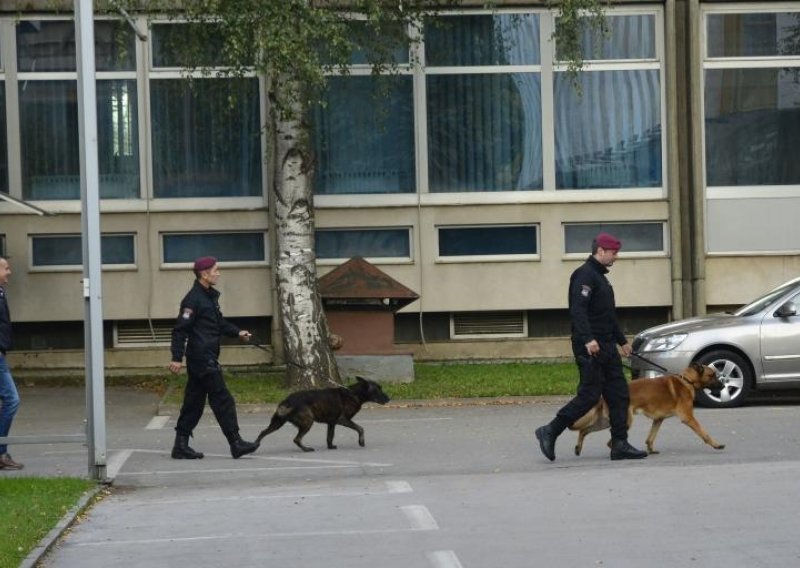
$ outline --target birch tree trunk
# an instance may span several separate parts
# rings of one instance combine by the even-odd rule
[[[292,389],[301,389],[327,387],[340,382],[338,369],[329,341],[330,335],[318,288],[315,259],[314,234],[315,225],[312,188],[313,167],[309,146],[308,109],[301,94],[299,83],[291,78],[283,76],[273,80],[272,88],[284,95],[283,99],[289,107],[287,113],[272,109],[274,151],[273,194],[276,245],[275,272],[278,294],[278,301],[288,384]]]

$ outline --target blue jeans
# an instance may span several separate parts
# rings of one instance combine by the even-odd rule
[[[13,420],[20,403],[20,399],[11,373],[4,355],[0,354],[0,437],[4,437],[8,436]],[[4,444],[0,444],[0,455],[7,453],[7,446]]]

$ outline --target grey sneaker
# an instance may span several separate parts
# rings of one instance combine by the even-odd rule
[[[5,454],[0,455],[0,469],[13,470],[20,470],[24,468],[24,465],[18,462],[14,461],[8,453],[3,453]]]

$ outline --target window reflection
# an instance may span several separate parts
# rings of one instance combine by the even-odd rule
[[[412,78],[408,76],[390,77],[354,76],[350,77],[331,77],[322,104],[315,108],[313,114],[314,142],[317,169],[315,184],[315,194],[412,193],[416,190],[413,117]]]
[[[791,56],[800,54],[800,12],[788,12],[786,13],[760,13],[714,14],[708,15],[708,57],[715,57]]]
[[[451,17],[442,17],[431,21],[426,29],[425,40],[426,65],[431,66],[481,66],[512,65],[535,65],[540,62],[539,43],[539,16],[535,14],[494,14]]]
[[[557,189],[576,189],[646,187],[656,187],[662,184],[660,79],[658,70],[634,70],[630,71],[594,71],[581,73],[578,78],[581,84],[582,96],[577,93],[569,77],[564,73],[556,73],[554,102],[555,110],[556,181]]]
[[[357,256],[372,258],[410,258],[410,238],[408,229],[356,229],[350,230],[318,229],[315,234],[315,250],[318,259],[347,259]]]
[[[779,185],[800,183],[800,162],[797,158],[797,141],[800,130],[800,69],[757,68],[753,69],[706,69],[705,106],[707,182],[709,186]]]
[[[218,79],[194,79],[191,83],[181,79],[176,80],[160,79],[151,81],[151,120],[153,151],[153,180],[155,197],[162,198],[255,196],[261,194],[261,128],[257,78],[236,80]]]
[[[507,74],[434,75],[427,76],[429,188],[431,192],[498,191],[541,190],[543,185],[542,156],[541,90],[539,73],[511,73]]]

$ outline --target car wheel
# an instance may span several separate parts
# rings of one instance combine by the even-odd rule
[[[748,363],[744,358],[736,353],[726,350],[716,350],[704,354],[695,361],[715,368],[724,387],[718,394],[712,394],[707,388],[697,392],[696,401],[706,407],[728,408],[742,405],[748,397],[753,383],[752,372]]]

